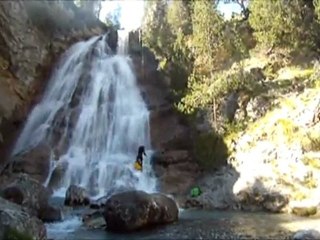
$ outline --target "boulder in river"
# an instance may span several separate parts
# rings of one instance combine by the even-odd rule
[[[27,212],[20,206],[14,203],[8,201],[0,197],[0,240],[11,239],[33,239],[42,240],[46,239],[46,229],[43,223],[37,218],[32,216]]]
[[[87,192],[84,188],[74,185],[70,185],[66,193],[65,202],[64,202],[66,206],[85,206],[90,204],[90,199]]]
[[[119,193],[128,191],[133,190],[135,190],[128,187],[120,186],[122,187],[115,187],[110,189],[105,196],[102,197],[95,200],[91,200],[90,204],[90,208],[95,209],[99,209],[104,207],[106,203],[106,202],[111,196]]]
[[[11,160],[12,162],[12,171],[15,173],[26,173],[30,175],[37,180],[42,183],[45,182],[49,174],[50,168],[50,158],[51,150],[49,146],[45,144],[41,144],[27,152],[20,154],[16,156]]]
[[[107,230],[118,232],[126,232],[153,227],[155,225],[171,223],[178,220],[178,207],[175,201],[163,194],[155,193],[151,194],[141,191],[127,191],[112,196],[107,200],[103,215],[107,223]]]
[[[5,199],[28,208],[32,214],[32,215],[37,216],[41,208],[48,205],[48,200],[50,193],[41,183],[26,174],[13,174],[6,179],[1,183],[0,190],[0,195]]]

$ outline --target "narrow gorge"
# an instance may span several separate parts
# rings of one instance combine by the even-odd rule
[[[234,18],[227,20],[219,14],[212,20],[216,6],[212,7],[209,2],[161,1],[147,3],[140,29],[129,31],[121,28],[121,24],[108,19],[102,20],[96,12],[103,10],[103,1],[71,1],[17,1],[0,2],[0,239],[124,239],[271,239],[315,239],[319,238],[320,188],[319,168],[320,134],[319,63],[314,55],[303,64],[295,56],[291,58],[271,48],[264,54],[264,48],[254,48],[258,36],[252,34],[254,23]],[[243,36],[250,38],[249,54],[233,59],[237,49],[232,49],[234,38],[242,45]],[[196,30],[200,26],[205,28],[208,24],[200,24],[203,19],[221,23],[214,26],[223,34],[211,39],[210,31]],[[146,148],[141,172],[134,168],[140,146]],[[231,42],[213,45],[222,35]],[[255,6],[258,0],[252,0],[249,5]],[[201,43],[210,38],[209,45]],[[208,47],[206,51],[200,51],[201,47]],[[211,50],[223,46],[221,50]]]

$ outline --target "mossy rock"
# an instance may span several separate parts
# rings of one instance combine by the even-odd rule
[[[17,230],[12,228],[8,228],[5,232],[3,238],[3,239],[8,240],[33,240],[33,239],[30,235],[23,233],[22,233]]]
[[[292,209],[292,213],[299,216],[303,216],[305,217],[315,215],[317,212],[317,207],[313,206],[309,207],[293,207]]]

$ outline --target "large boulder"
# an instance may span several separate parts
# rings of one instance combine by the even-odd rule
[[[90,208],[95,209],[99,209],[104,207],[108,199],[113,195],[123,192],[129,191],[134,189],[130,187],[126,187],[122,186],[120,187],[114,187],[110,189],[109,190],[106,195],[95,200],[91,200],[90,203]]]
[[[151,194],[141,191],[127,191],[111,196],[107,201],[103,214],[107,224],[107,230],[118,232],[127,232],[155,226],[155,225],[171,223],[178,220],[178,206],[174,200],[162,194]]]
[[[37,218],[32,216],[26,211],[18,205],[8,201],[0,197],[0,240],[13,239],[33,239],[42,240],[46,239],[46,229],[43,223]]]
[[[233,191],[236,200],[243,210],[248,210],[252,211],[257,210],[263,210],[269,212],[275,213],[279,213],[287,211],[288,206],[289,202],[289,198],[288,196],[275,191],[271,191],[266,188],[263,183],[260,179],[255,178],[247,181],[241,181],[241,179],[236,182],[233,187]]]
[[[5,199],[28,208],[33,215],[38,216],[39,212],[46,206],[48,205],[48,200],[51,194],[43,185],[36,180],[32,178],[26,174],[20,174],[16,175],[11,175],[6,178],[0,185],[0,195]]]
[[[74,185],[70,185],[66,193],[65,202],[64,202],[66,206],[83,206],[88,205],[90,204],[90,200],[89,196],[87,192],[84,188]]]

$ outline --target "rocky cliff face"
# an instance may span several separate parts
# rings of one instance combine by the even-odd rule
[[[109,32],[108,44],[115,51],[117,44],[117,33],[111,29],[109,29],[102,23],[89,13],[76,7],[72,1],[21,1],[2,1],[0,4],[0,157],[0,172],[4,165],[6,158],[10,151],[13,143],[32,105],[38,101],[51,69],[58,56],[63,52],[72,44],[78,41],[97,35]]]
[[[132,33],[129,40],[132,60],[137,74],[137,79],[144,98],[150,111],[150,125],[152,146],[156,152],[153,160],[155,172],[158,179],[159,187],[161,191],[176,196],[187,194],[199,175],[200,171],[198,164],[194,160],[192,153],[193,143],[191,129],[185,118],[175,110],[172,94],[168,82],[161,72],[157,70],[158,64],[153,55],[149,50],[140,46],[138,40],[137,33]]]
[[[256,210],[276,213],[281,212],[290,212],[298,215],[307,216],[319,214],[320,204],[320,167],[320,125],[319,66],[315,64],[315,68],[305,69],[296,69],[284,68],[279,71],[277,78],[270,81],[266,81],[265,84],[273,84],[278,87],[270,87],[264,96],[261,95],[250,100],[246,107],[247,115],[250,120],[245,130],[234,133],[224,139],[230,150],[230,156],[228,160],[228,166],[223,167],[218,172],[206,174],[198,183],[204,193],[196,198],[190,198],[185,202],[186,206],[200,207],[214,209],[238,209],[251,211]]]

